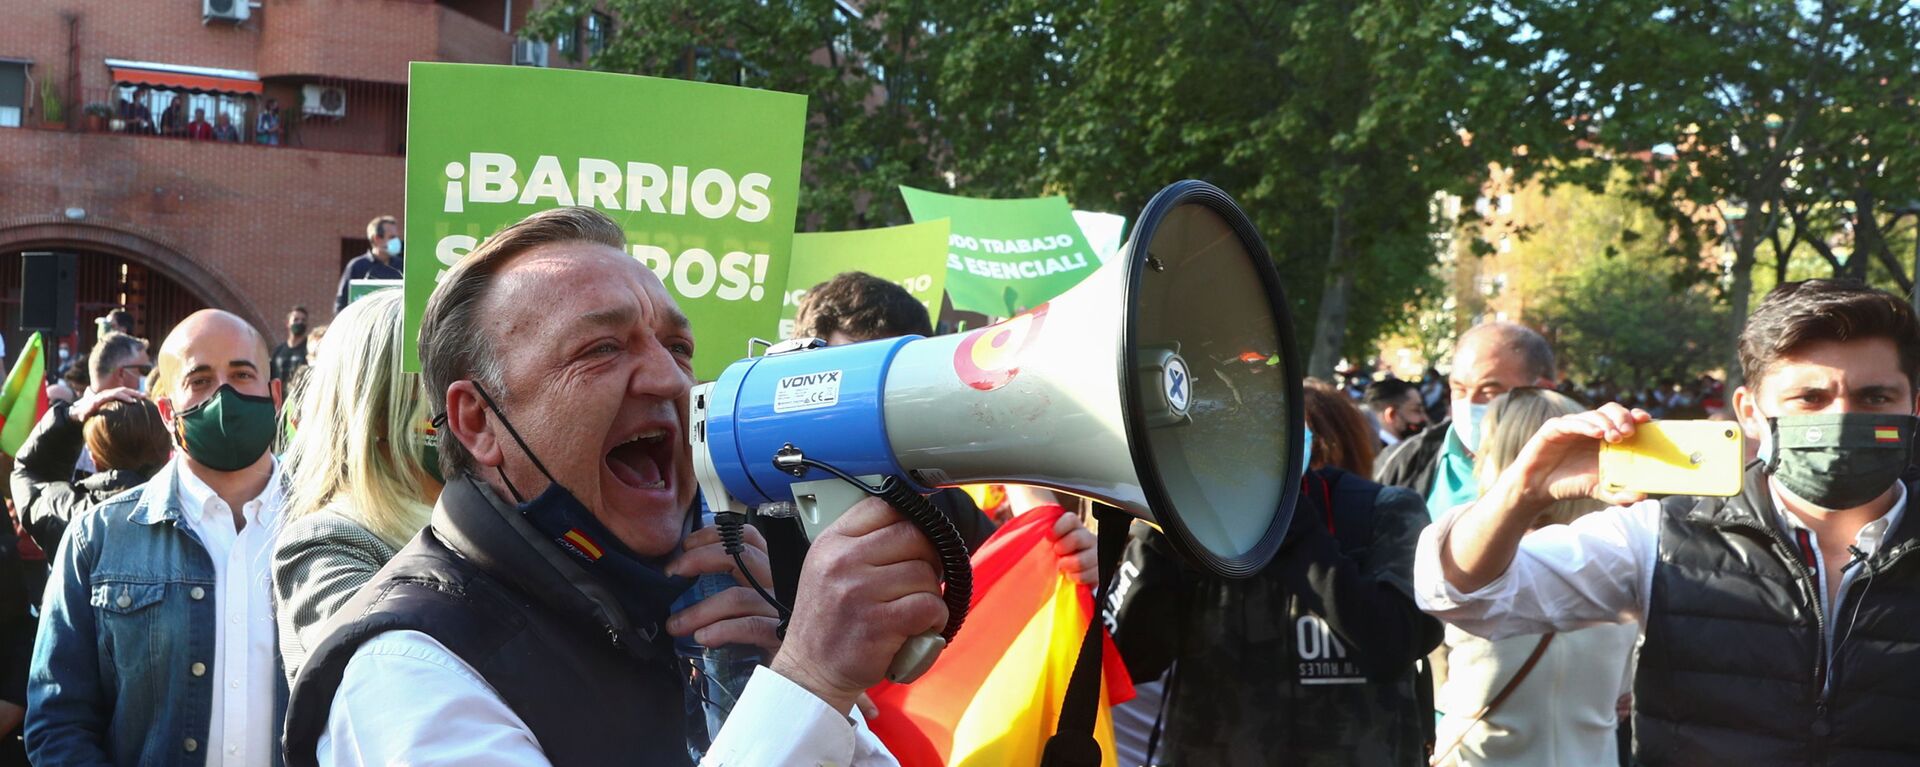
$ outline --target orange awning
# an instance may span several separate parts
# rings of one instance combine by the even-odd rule
[[[116,84],[143,85],[184,90],[249,94],[262,93],[262,85],[259,79],[236,76],[242,74],[225,70],[203,70],[198,68],[165,66],[142,66],[128,62],[110,62],[109,67],[112,79]]]

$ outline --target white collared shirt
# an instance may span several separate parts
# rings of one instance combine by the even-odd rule
[[[1391,447],[1399,443],[1403,440],[1384,426],[1377,429],[1377,436],[1386,447]]]
[[[199,537],[214,565],[216,621],[209,745],[207,767],[271,764],[279,737],[274,714],[276,682],[281,678],[275,644],[277,627],[272,613],[270,577],[273,543],[280,524],[283,501],[279,463],[274,460],[272,475],[261,495],[243,504],[244,529],[236,529],[232,508],[180,461],[175,461],[182,521]]]
[[[1416,601],[1423,610],[1470,633],[1495,640],[1518,635],[1572,630],[1597,625],[1640,621],[1647,613],[1658,556],[1661,505],[1656,499],[1585,515],[1566,525],[1552,525],[1525,534],[1507,571],[1475,592],[1462,594],[1443,578],[1438,544],[1468,506],[1457,507],[1422,533],[1414,565]],[[1895,502],[1886,514],[1862,527],[1853,545],[1870,559],[1903,517],[1908,497],[1904,483],[1899,483]],[[1828,599],[1817,535],[1806,529],[1829,634],[1837,622],[1837,610],[1859,569],[1849,568],[1835,599]],[[1779,503],[1778,486],[1771,479],[1777,523],[1791,542],[1805,526]]]
[[[416,631],[389,631],[368,640],[351,656],[335,694],[326,728],[316,744],[317,763],[326,767],[354,767],[402,764],[458,764],[467,767],[534,767],[550,764],[531,730],[471,666],[430,636]],[[821,699],[768,668],[757,669],[701,764],[732,767],[786,766],[879,767],[898,764],[868,728],[858,712],[835,712]],[[609,755],[607,765],[623,764],[616,755]]]

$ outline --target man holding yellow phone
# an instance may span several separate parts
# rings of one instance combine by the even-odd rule
[[[1479,501],[1451,512],[1423,535],[1416,561],[1416,598],[1429,613],[1489,639],[1637,620],[1646,637],[1635,682],[1635,756],[1644,765],[1745,764],[1883,765],[1920,753],[1920,729],[1910,722],[1920,702],[1920,566],[1920,529],[1902,522],[1915,477],[1908,473],[1920,396],[1920,324],[1904,299],[1857,283],[1816,280],[1782,285],[1764,299],[1739,340],[1746,385],[1734,393],[1734,408],[1744,430],[1761,438],[1760,459],[1747,466],[1741,492],[1734,497],[1672,496],[1656,501],[1600,482],[1599,448],[1630,438],[1651,416],[1616,405],[1549,421]],[[1597,497],[1617,507],[1528,534],[1536,514],[1555,500]]]

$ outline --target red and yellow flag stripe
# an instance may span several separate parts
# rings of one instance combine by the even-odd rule
[[[882,713],[870,726],[904,766],[1038,764],[1047,739],[1056,731],[1059,713],[1085,629],[1094,614],[1091,591],[1059,574],[1049,532],[1060,511],[1042,507],[1016,518],[998,532],[973,556],[975,591],[967,624],[929,672],[912,685],[881,684],[868,692]],[[1096,733],[1107,767],[1116,767],[1108,705],[1131,699],[1134,691],[1110,639],[1105,639],[1103,685],[1107,704],[1100,707]]]

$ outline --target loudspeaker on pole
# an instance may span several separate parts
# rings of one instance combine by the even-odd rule
[[[76,274],[76,258],[72,253],[28,252],[22,254],[22,288],[18,329],[25,331],[42,331],[51,336],[64,336],[75,331],[75,303],[77,299]]]

